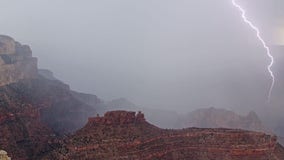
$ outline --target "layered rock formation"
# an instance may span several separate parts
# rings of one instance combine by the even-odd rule
[[[171,160],[189,159],[200,160],[214,160],[218,159],[233,160],[238,160],[242,159],[251,160],[277,160],[283,158],[284,153],[280,150],[284,149],[276,143],[276,137],[257,132],[252,132],[239,130],[223,129],[200,129],[194,128],[179,130],[169,130],[161,129],[150,124],[144,119],[144,115],[140,113],[121,111],[107,112],[104,117],[100,117],[90,118],[86,126],[67,139],[62,143],[60,147],[43,159],[90,159],[102,160],[106,159],[127,160],[132,160],[136,159],[143,160],[152,160],[156,159]]]
[[[71,133],[85,125],[89,116],[96,114],[95,108],[86,104],[74,97],[72,92],[69,88],[69,86],[59,81],[47,79],[37,75],[37,70],[36,59],[31,56],[31,51],[28,46],[23,46],[16,42],[11,38],[4,36],[0,36],[0,57],[1,61],[0,70],[0,148],[6,150],[11,156],[12,160],[25,159],[37,159],[51,150],[56,146],[59,136]]]
[[[35,78],[37,75],[37,59],[33,57],[32,56],[32,52],[29,46],[25,45],[22,45],[18,42],[14,41],[11,37],[0,35],[0,86],[6,85],[12,83],[14,83],[22,79],[28,79]]]
[[[6,36],[0,36],[0,140],[0,147],[8,152],[13,160],[37,159],[95,159],[99,160],[112,159],[169,159],[173,160],[180,159],[208,160],[217,159],[235,160],[239,159],[254,160],[273,160],[284,159],[283,155],[284,150],[276,141],[276,137],[256,132],[251,132],[239,130],[219,129],[198,129],[194,128],[179,130],[169,130],[161,129],[147,122],[141,112],[136,113],[124,111],[107,112],[103,117],[98,116],[87,119],[87,118],[96,114],[97,105],[101,104],[101,100],[95,96],[76,92],[70,90],[69,86],[57,80],[50,72],[44,71],[42,76],[37,74],[37,68],[36,59],[32,57],[30,47],[22,45],[11,38]],[[76,134],[71,134],[77,130]],[[6,153],[3,152],[6,158]]]
[[[104,117],[99,117],[99,114],[98,117],[90,118],[88,120],[88,124],[86,125],[120,125],[136,123],[135,124],[141,123],[139,124],[144,123],[146,122],[143,114],[140,112],[138,112],[137,116],[135,112],[122,111],[110,112],[112,111],[105,113]]]
[[[82,127],[87,121],[87,117],[96,113],[94,108],[87,105],[79,101],[73,97],[71,92],[68,87],[59,82],[42,79],[35,79],[33,80],[27,80],[0,87],[0,146],[11,154],[12,159],[36,159],[52,149],[56,142],[59,135],[70,133]]]

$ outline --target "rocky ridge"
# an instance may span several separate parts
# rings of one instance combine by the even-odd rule
[[[140,113],[120,111],[107,112],[103,117],[98,117],[90,118],[86,126],[75,133],[64,141],[59,148],[43,159],[94,159],[101,160],[105,159],[128,160],[135,160],[133,159],[146,160],[160,159],[167,160],[189,159],[200,160],[209,160],[216,159],[237,160],[241,159],[252,160],[277,160],[283,158],[282,147],[277,144],[276,136],[267,135],[263,133],[229,129],[201,129],[193,128],[178,130],[161,129],[150,124],[144,119],[144,115]]]
[[[178,113],[174,111],[159,109],[155,109],[140,107],[137,106],[133,103],[124,98],[120,98],[106,103],[104,108],[97,111],[100,113],[113,110],[123,110],[136,111],[140,110],[144,112],[148,120],[152,123],[162,128],[171,128],[178,129],[191,127],[208,128],[222,128],[241,129],[253,131],[259,131],[264,132],[271,133],[271,131],[265,127],[260,119],[256,113],[252,111],[246,115],[242,115],[238,114],[231,110],[214,108],[215,107],[198,109],[185,114]]]

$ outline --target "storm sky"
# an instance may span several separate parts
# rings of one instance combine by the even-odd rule
[[[211,107],[249,109],[257,107],[265,102],[270,83],[269,75],[266,69],[269,60],[254,33],[241,19],[239,11],[233,7],[230,0],[92,0],[0,0],[0,24],[1,28],[0,33],[11,36],[22,43],[30,45],[33,50],[33,55],[39,59],[39,67],[49,69],[54,72],[55,76],[71,86],[75,90],[94,94],[106,100],[124,97],[141,106],[186,111],[201,107]],[[247,10],[247,15],[261,29],[263,36],[270,45],[282,43],[284,38],[278,35],[283,31],[284,37],[284,0],[239,0],[240,4]]]

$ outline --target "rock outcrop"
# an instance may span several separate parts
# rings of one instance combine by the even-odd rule
[[[241,129],[253,131],[272,132],[264,127],[260,119],[256,113],[252,111],[247,114],[248,115],[243,116],[236,113],[232,111],[224,109],[219,109],[211,107],[212,108],[206,108],[195,110],[186,114],[180,114],[174,111],[170,111],[161,109],[156,109],[137,107],[136,105],[124,98],[113,100],[109,102],[105,103],[105,107],[103,111],[105,112],[108,110],[128,110],[135,111],[140,110],[146,113],[146,117],[148,121],[162,128],[171,128],[178,129],[191,127],[206,128],[222,128]]]
[[[110,112],[112,111],[105,113],[104,117],[100,117],[98,116],[93,118],[89,118],[88,121],[88,125],[94,125],[92,124],[99,125],[118,125],[138,123],[144,123],[145,121],[144,114],[143,114],[140,112],[138,112],[137,116],[135,112],[122,111]]]
[[[11,158],[9,157],[7,152],[3,150],[0,150],[0,160],[11,160]]]
[[[253,132],[240,130],[226,129],[201,129],[193,128],[178,130],[171,130],[161,129],[150,124],[144,119],[144,114],[140,113],[121,111],[114,111],[106,113],[103,117],[90,118],[86,126],[78,131],[70,137],[64,140],[60,147],[43,159],[82,159],[86,160],[90,159],[102,160],[106,159],[127,160],[132,160],[136,159],[143,160],[152,160],[156,159],[171,160],[187,159],[202,160],[214,160],[218,159],[229,160],[238,160],[242,159],[251,160],[277,160],[282,158],[284,154],[281,146],[277,144],[276,137],[257,132]]]
[[[1,63],[0,68],[0,148],[8,152],[13,160],[26,159],[37,159],[53,149],[57,144],[58,139],[63,135],[72,133],[85,125],[89,116],[96,114],[95,106],[92,107],[75,98],[69,86],[55,79],[50,79],[47,77],[39,76],[37,72],[36,58],[33,58],[29,47],[16,42],[12,38],[5,36],[0,36],[0,59]]]
[[[3,86],[9,84],[14,83],[22,79],[31,79],[36,77],[37,75],[37,59],[33,57],[32,56],[32,52],[29,46],[25,45],[22,45],[18,42],[14,41],[11,37],[0,35],[0,86]]]

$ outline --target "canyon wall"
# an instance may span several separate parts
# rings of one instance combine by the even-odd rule
[[[242,159],[251,160],[276,160],[284,158],[283,149],[277,142],[277,137],[258,132],[254,132],[234,129],[205,129],[191,128],[178,130],[168,129],[161,129],[150,124],[144,119],[144,115],[140,112],[113,111],[106,113],[103,117],[99,117],[90,118],[86,126],[78,131],[73,135],[64,140],[60,147],[43,159],[91,159],[102,160],[106,159],[127,160],[135,160],[133,159],[148,160],[160,159],[167,160],[192,159],[197,160],[214,160],[218,159],[227,160],[238,160]]]
[[[32,52],[29,46],[20,44],[20,43],[15,41],[13,38],[6,36],[0,35],[0,86],[2,86],[13,83],[20,81],[18,80],[35,78],[37,75],[37,58],[32,57]]]

